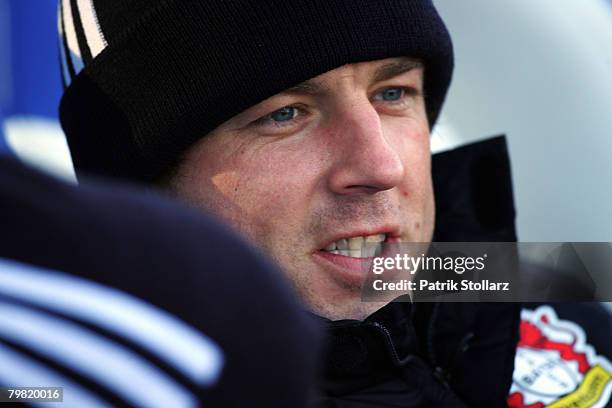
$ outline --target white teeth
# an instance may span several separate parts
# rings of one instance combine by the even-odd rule
[[[349,249],[347,240],[345,239],[341,239],[337,241],[336,242],[337,248],[341,250],[345,250]]]
[[[364,237],[353,237],[348,240],[349,249],[352,250],[361,250],[362,247],[364,242]]]
[[[369,244],[365,246],[362,252],[362,256],[365,257],[372,257],[376,256],[376,251],[383,246],[380,243],[376,245],[373,244]]]
[[[367,243],[371,243],[384,242],[386,237],[385,234],[379,234],[377,235],[373,235],[365,237],[365,242]]]
[[[331,253],[350,257],[363,258],[372,257],[379,253],[382,249],[382,244],[386,238],[386,234],[378,234],[376,235],[352,237],[347,239],[341,239],[328,245],[324,250]]]
[[[362,257],[362,253],[361,249],[352,249],[350,250],[349,251],[349,256],[358,258]]]

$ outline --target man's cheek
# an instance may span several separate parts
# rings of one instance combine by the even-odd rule
[[[279,205],[282,209],[284,196],[282,188],[274,178],[274,174],[254,174],[254,171],[227,171],[217,174],[211,178],[218,199],[217,207],[221,206],[220,210],[226,213],[232,213],[234,217],[241,217],[243,222],[260,224],[273,214],[279,215]]]
[[[211,178],[212,183],[217,192],[227,199],[233,201],[236,193],[239,187],[239,181],[240,177],[237,171],[226,171],[214,175]]]

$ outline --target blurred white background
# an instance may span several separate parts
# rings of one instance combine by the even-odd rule
[[[507,134],[512,163],[518,221],[518,232],[520,241],[612,241],[612,3],[608,0],[434,0],[436,6],[447,23],[455,44],[456,70],[450,93],[433,140],[434,152],[502,133]]]

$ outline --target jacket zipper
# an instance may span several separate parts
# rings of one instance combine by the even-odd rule
[[[383,332],[388,351],[390,351],[393,357],[394,366],[401,367],[407,363],[415,358],[413,355],[408,355],[402,359],[399,355],[395,346],[393,343],[391,335],[388,329],[383,325],[377,322],[370,323],[379,330]]]

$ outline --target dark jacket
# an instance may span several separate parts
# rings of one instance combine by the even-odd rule
[[[328,330],[327,356],[320,394],[314,405],[322,407],[352,408],[381,407],[477,407],[488,408],[505,407],[512,380],[515,352],[519,333],[520,303],[425,303],[393,302],[361,322],[348,320],[327,322]],[[437,211],[435,241],[516,241],[509,161],[504,138],[495,138],[433,156],[433,172]]]
[[[114,407],[159,406],[164,402],[159,399],[152,404],[144,404],[137,397],[153,396],[160,392],[142,386],[153,377],[184,396],[183,400],[168,398],[166,406],[185,406],[184,401],[193,398],[204,406],[227,407],[305,407],[314,380],[318,329],[303,313],[301,307],[277,271],[246,244],[218,223],[198,211],[186,209],[166,199],[116,184],[85,184],[78,188],[52,179],[0,154],[0,310],[20,310],[20,322],[39,327],[40,335],[19,334],[0,323],[0,384],[49,386],[64,385],[66,405],[89,407],[94,400]],[[123,354],[121,361],[143,364],[148,368],[141,371],[142,376],[129,376],[104,359],[100,350]],[[50,351],[91,338],[100,346],[96,352],[77,353],[72,358]],[[188,367],[218,366],[219,370],[203,379],[175,362],[179,354]],[[63,329],[63,341],[55,341],[39,326],[41,321]],[[203,339],[212,351],[195,353],[188,340],[194,338]],[[48,281],[56,282],[56,298],[40,297]],[[95,294],[84,305],[81,298],[73,299],[75,287]],[[34,292],[33,296],[12,285],[17,280],[25,281]],[[76,395],[87,395],[90,403],[70,401]],[[39,381],[48,372],[61,382]],[[128,315],[134,317],[127,326],[117,325]],[[58,299],[72,299],[71,308]],[[92,312],[85,307],[92,304],[98,308]],[[28,375],[24,375],[30,367],[39,367]]]

